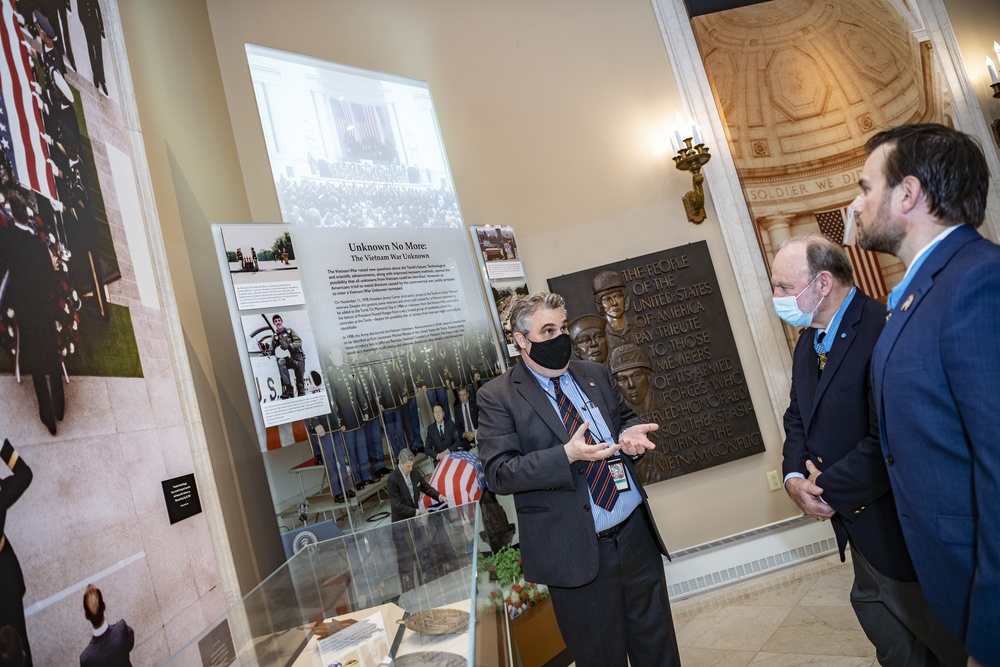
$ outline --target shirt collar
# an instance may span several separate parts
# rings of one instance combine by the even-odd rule
[[[105,620],[103,624],[100,627],[93,630],[93,636],[98,637],[104,634],[109,628],[107,621]]]
[[[824,332],[830,337],[834,337],[838,331],[839,325],[843,317],[857,290],[856,286],[852,286],[852,288],[844,299],[841,305],[831,319],[827,327],[823,329],[817,329],[817,333]]]
[[[554,387],[553,379],[542,375],[537,372],[525,363],[525,368],[531,373],[541,386],[546,391]],[[561,379],[569,376],[571,377],[567,366],[567,370],[560,376],[557,376]]]
[[[960,223],[946,228],[927,244],[915,255],[903,277],[904,281],[908,277],[915,267],[919,267],[922,257],[931,250],[934,246],[961,226]]]

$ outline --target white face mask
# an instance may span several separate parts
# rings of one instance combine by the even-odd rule
[[[807,313],[802,311],[798,306],[797,299],[808,290],[810,286],[814,283],[819,274],[817,273],[807,286],[797,295],[793,296],[775,297],[772,298],[774,309],[779,318],[786,322],[790,325],[798,328],[810,326],[816,311],[825,297],[822,297],[813,310]]]

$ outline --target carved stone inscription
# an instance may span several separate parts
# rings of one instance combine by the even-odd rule
[[[652,437],[658,447],[643,458],[637,468],[643,484],[653,483],[766,451],[762,438],[707,244],[703,241],[547,280],[550,290],[565,296],[575,356],[608,365],[627,404],[646,421],[658,423],[660,428]]]

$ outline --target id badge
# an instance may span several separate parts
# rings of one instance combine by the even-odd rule
[[[631,489],[625,469],[625,465],[620,455],[616,455],[607,459],[608,468],[618,491],[622,493]]]

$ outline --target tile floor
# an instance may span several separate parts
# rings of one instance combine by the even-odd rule
[[[853,570],[848,553],[848,561],[842,564],[835,554],[671,603],[683,667],[878,667],[874,648],[860,627],[849,600]],[[388,500],[379,504],[374,498],[365,503],[365,518],[388,511]],[[362,523],[366,528],[390,523],[387,517]]]
[[[849,594],[853,579],[853,569],[850,561],[841,564],[839,556],[833,555],[673,603],[672,608],[684,667],[744,667],[748,666],[795,667],[877,667],[874,648],[862,631],[849,601]]]

